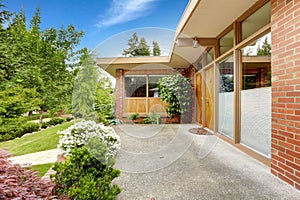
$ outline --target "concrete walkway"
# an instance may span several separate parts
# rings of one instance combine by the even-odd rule
[[[17,163],[23,165],[34,165],[50,163],[55,163],[57,160],[57,155],[61,154],[61,152],[57,149],[54,149],[50,150],[39,152],[29,154],[18,156],[13,157],[9,158],[13,163]]]
[[[195,128],[197,125],[159,125],[155,126],[137,125],[128,125],[124,124],[116,127],[115,129],[121,138],[121,150],[117,157],[116,167],[122,171],[120,176],[114,182],[120,185],[123,190],[119,195],[117,200],[149,200],[153,198],[156,200],[179,200],[244,199],[268,199],[277,200],[288,199],[300,199],[300,192],[294,188],[278,179],[270,173],[270,168],[259,162],[213,135],[197,135],[189,133],[189,128]]]

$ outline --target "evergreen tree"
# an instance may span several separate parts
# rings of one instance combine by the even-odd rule
[[[143,37],[142,37],[139,43],[138,48],[138,56],[150,56],[150,51],[149,46],[148,46],[145,38]]]
[[[160,56],[161,54],[161,50],[158,44],[158,42],[154,41],[153,42],[153,51],[152,52],[153,56]]]
[[[136,33],[133,33],[132,37],[128,40],[128,44],[129,48],[124,50],[123,53],[123,55],[132,57],[133,56],[138,56],[138,48],[139,42],[138,37]]]

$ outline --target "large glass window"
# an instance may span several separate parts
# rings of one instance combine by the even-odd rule
[[[271,89],[271,67],[270,60],[271,50],[270,46],[271,40],[270,34],[267,35],[254,42],[243,49],[242,50],[242,70],[241,72],[242,80],[240,96],[241,100],[241,143],[267,156],[269,156],[271,148]]]
[[[146,97],[147,85],[146,76],[127,76],[129,77],[125,77],[125,91],[126,97]]]
[[[233,55],[231,55],[219,63],[219,77],[220,81],[219,86],[219,109],[218,132],[227,136],[231,138],[233,138],[234,127],[234,68]]]

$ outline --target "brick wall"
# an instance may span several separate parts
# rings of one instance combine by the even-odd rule
[[[118,119],[122,119],[123,117],[123,87],[124,89],[123,82],[123,70],[121,69],[117,69],[116,74],[116,106],[116,118]]]
[[[272,148],[271,171],[272,173],[298,189],[300,189],[300,0],[271,0],[271,19],[272,41],[272,127]]]

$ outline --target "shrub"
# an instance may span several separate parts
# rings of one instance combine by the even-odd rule
[[[39,124],[37,123],[32,122],[28,122],[24,124],[21,129],[22,129],[22,133],[31,133],[39,130]]]
[[[167,112],[172,119],[175,115],[187,115],[191,108],[190,108],[192,96],[191,97],[192,91],[191,86],[188,78],[186,78],[179,74],[173,74],[164,77],[160,79],[159,84],[159,95],[162,101],[170,104],[167,108]]]
[[[64,154],[68,154],[71,150],[77,147],[80,147],[84,145],[88,142],[90,138],[97,137],[107,144],[109,154],[113,156],[116,155],[117,152],[120,146],[120,139],[118,135],[117,135],[112,127],[108,127],[103,125],[104,124],[97,124],[96,122],[92,121],[81,121],[77,123],[76,123],[68,128],[68,129],[61,131],[57,131],[60,136],[58,147],[62,150]]]
[[[66,121],[66,119],[65,118],[61,118],[55,117],[53,118],[49,121],[48,122],[49,125],[55,125],[60,124]]]
[[[0,174],[0,199],[52,199],[51,193],[54,186],[54,183],[50,181],[45,181],[41,180],[41,178],[37,176],[36,172],[22,168],[21,166],[16,164],[12,164],[8,159],[10,155],[5,151],[0,149],[0,161],[1,165]]]
[[[130,120],[134,120],[139,119],[140,115],[139,117],[139,113],[134,113],[130,115],[129,118]]]
[[[89,199],[110,200],[115,199],[117,195],[121,192],[121,188],[117,185],[111,185],[112,180],[120,175],[120,171],[113,168],[114,160],[108,152],[108,148],[106,143],[103,142],[98,138],[95,137],[90,139],[89,143],[85,146],[77,148],[72,149],[69,156],[68,155],[65,163],[56,163],[53,169],[57,172],[54,176],[58,194],[61,195],[68,195],[69,198],[74,199]]]
[[[26,122],[26,119],[25,119],[21,117],[19,118],[15,118],[7,119],[3,120],[3,121],[0,127],[0,141],[5,141],[9,140],[14,139],[17,137],[20,137],[27,133],[30,133],[38,130],[39,126],[37,123],[30,122]]]
[[[155,113],[156,112],[153,112],[149,114],[146,114],[146,118],[144,119],[143,120],[144,123],[147,124],[159,124],[160,119],[160,115]]]

